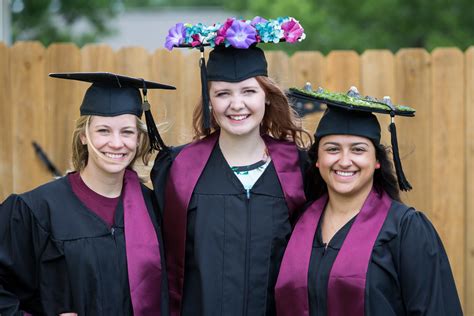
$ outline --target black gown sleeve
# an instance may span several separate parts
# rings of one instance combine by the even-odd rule
[[[423,213],[415,211],[409,211],[401,222],[401,231],[399,259],[400,266],[399,273],[400,284],[407,315],[452,315],[450,316],[462,315],[462,311],[448,259],[441,241],[435,229]]]
[[[160,212],[163,212],[164,208],[165,192],[166,184],[168,176],[169,171],[174,160],[180,151],[184,146],[177,147],[170,147],[166,149],[159,152],[156,158],[150,175],[153,186],[153,188]]]
[[[19,195],[12,195],[0,205],[0,315],[4,316],[13,315],[23,315],[19,310],[36,311],[41,311],[39,298],[36,294],[38,287],[38,259],[43,248],[45,248],[47,241],[49,235],[38,223],[34,217],[32,211]]]

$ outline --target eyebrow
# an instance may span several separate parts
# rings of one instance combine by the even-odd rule
[[[239,90],[250,89],[258,89],[261,87],[257,85],[250,85],[248,86],[244,86],[238,89],[241,89]],[[234,89],[231,88],[221,88],[219,89],[215,89],[214,92],[230,91]]]
[[[93,126],[95,128],[113,128],[109,125],[105,124],[101,124]],[[132,125],[128,125],[120,128],[121,129],[125,129],[129,128],[138,129],[138,127]]]
[[[363,145],[368,146],[368,143],[364,142],[357,142],[349,144],[352,146]],[[335,145],[340,146],[341,144],[337,142],[326,142],[322,144],[323,146],[328,145]]]

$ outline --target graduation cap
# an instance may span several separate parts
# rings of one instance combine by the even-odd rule
[[[391,141],[394,163],[400,189],[404,191],[410,191],[412,187],[406,178],[404,173],[399,155],[398,143],[394,119],[396,115],[412,117],[415,113],[414,109],[410,107],[401,105],[393,105],[389,97],[384,97],[383,101],[372,97],[362,97],[354,86],[351,88],[347,94],[331,92],[320,88],[316,91],[309,89],[305,89],[289,88],[290,95],[302,99],[306,99],[310,101],[315,101],[327,104],[327,109],[320,121],[315,133],[315,138],[319,139],[325,135],[342,134],[353,135],[365,137],[371,139],[377,146],[380,142],[381,132],[379,123],[374,113],[390,114],[391,122],[389,128],[391,135]]]
[[[175,47],[186,48],[197,48],[201,50],[200,65],[201,83],[203,103],[203,129],[207,135],[210,131],[210,119],[208,81],[239,82],[257,76],[268,76],[266,59],[263,50],[255,46],[259,43],[273,43],[286,42],[293,43],[301,41],[305,38],[304,30],[296,19],[289,17],[265,20],[259,16],[251,20],[241,20],[229,17],[224,24],[217,23],[209,27],[201,23],[195,25],[179,23],[170,29],[164,46],[171,51]],[[209,59],[206,66],[203,48],[207,46],[214,48],[209,55]]]
[[[140,78],[136,78],[105,72],[76,72],[74,73],[49,73],[50,77],[88,82],[93,83],[87,90],[80,108],[80,115],[93,115],[110,117],[125,114],[132,114],[140,118],[145,110],[145,116],[150,142],[151,150],[160,150],[166,147],[159,133],[151,113],[150,106],[147,99],[147,89],[162,89],[175,90],[175,87],[146,80]],[[142,89],[143,97],[143,101],[139,90]]]

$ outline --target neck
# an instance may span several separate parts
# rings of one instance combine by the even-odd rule
[[[370,185],[355,194],[351,195],[340,194],[330,190],[328,192],[329,199],[327,207],[327,211],[337,216],[348,217],[352,217],[356,215],[361,209],[365,201],[370,193],[372,189],[372,185]]]
[[[219,146],[228,164],[232,166],[242,166],[251,164],[259,161],[262,159],[266,146],[257,129],[256,135],[249,135],[241,136],[231,135],[221,132],[219,138]]]
[[[102,172],[98,170],[90,170],[93,169],[87,166],[80,173],[81,178],[88,187],[95,192],[101,195],[106,197],[113,198],[120,196],[122,190],[124,173],[125,171],[115,174],[110,174]]]

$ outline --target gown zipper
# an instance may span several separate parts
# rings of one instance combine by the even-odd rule
[[[247,316],[248,306],[248,288],[250,264],[250,228],[251,224],[250,207],[250,189],[246,189],[246,213],[247,217],[246,222],[246,229],[245,252],[245,266],[244,285],[243,312],[243,316]]]

